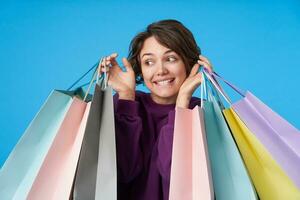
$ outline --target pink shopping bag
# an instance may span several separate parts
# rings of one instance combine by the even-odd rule
[[[76,169],[86,123],[90,107],[90,104],[76,98],[74,98],[70,108],[67,113],[61,126],[47,155],[39,172],[27,197],[27,199],[33,200],[36,199],[69,199]]]
[[[214,199],[213,188],[211,176],[210,165],[208,155],[205,131],[202,108],[196,106],[193,110],[176,107],[173,145],[172,157],[169,200],[197,200],[201,199],[205,200]]]

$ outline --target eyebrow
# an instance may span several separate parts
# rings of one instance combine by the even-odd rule
[[[143,58],[145,56],[150,55],[154,55],[151,53],[144,53],[141,58]],[[164,51],[164,55],[171,52],[175,52],[174,51],[170,49],[165,52]]]

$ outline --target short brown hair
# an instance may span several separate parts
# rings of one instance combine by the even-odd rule
[[[192,66],[196,63],[201,52],[200,48],[198,47],[193,35],[190,30],[185,27],[182,23],[176,20],[168,19],[170,20],[163,20],[156,22],[152,23],[147,26],[146,30],[137,34],[132,40],[130,44],[129,51],[128,60],[131,64],[135,73],[137,85],[144,82],[142,75],[140,59],[139,56],[145,40],[153,35],[157,41],[162,45],[176,52],[182,59],[185,65],[186,69],[187,75],[190,73]]]

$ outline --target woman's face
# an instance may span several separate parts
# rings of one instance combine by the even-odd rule
[[[182,84],[186,78],[186,71],[184,63],[180,56],[170,49],[161,45],[153,36],[145,39],[140,55],[142,73],[145,84],[151,92],[151,96],[153,100],[157,103],[162,104],[170,104],[175,103],[180,88]]]

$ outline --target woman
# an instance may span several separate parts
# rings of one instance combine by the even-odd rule
[[[175,107],[187,108],[191,109],[195,106],[200,104],[200,98],[191,97],[195,89],[201,84],[202,78],[198,72],[200,64],[211,71],[211,66],[209,62],[205,57],[200,55],[200,51],[191,32],[182,24],[175,20],[162,20],[149,25],[145,31],[137,34],[131,42],[128,60],[125,58],[121,59],[125,67],[126,71],[122,71],[116,60],[117,55],[116,53],[109,55],[102,64],[102,72],[106,70],[108,74],[108,84],[118,93],[114,96],[117,154],[118,178],[118,199],[123,200],[127,199],[134,200],[153,200],[168,199],[169,192],[170,174],[175,113]],[[150,94],[139,91],[135,91],[136,84],[144,83],[146,87],[150,90]],[[104,69],[104,62],[111,67]]]

